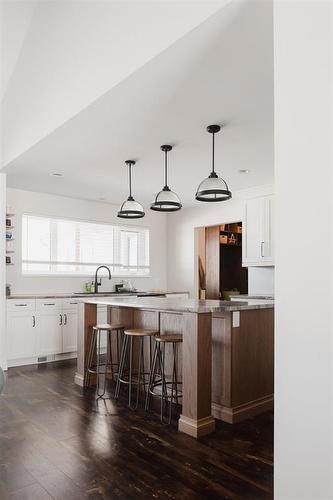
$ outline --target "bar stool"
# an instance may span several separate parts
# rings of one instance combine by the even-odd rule
[[[148,390],[146,396],[145,410],[148,411],[150,403],[151,395],[157,395],[153,390],[157,387],[161,387],[161,393],[160,397],[161,403],[160,417],[162,424],[164,421],[165,406],[169,403],[169,413],[167,423],[171,424],[172,408],[173,400],[178,405],[182,394],[178,392],[178,387],[182,383],[178,381],[177,370],[178,351],[177,346],[182,343],[183,340],[182,335],[163,335],[155,337],[155,346],[152,361],[152,366],[148,386]],[[166,381],[165,370],[165,349],[167,344],[172,344],[172,353],[173,357],[172,364],[172,372],[171,381]],[[170,397],[168,394],[168,386],[171,386]],[[158,379],[156,381],[156,375],[159,375]]]
[[[114,381],[114,367],[116,367],[116,374],[119,370],[119,365],[120,341],[121,343],[124,330],[124,326],[121,324],[99,324],[92,327],[90,342],[87,359],[87,365],[85,375],[84,386],[90,385],[91,374],[96,374],[96,387],[97,399],[104,397],[106,389],[106,381],[108,368],[110,368],[112,378]],[[101,362],[101,340],[102,332],[106,332],[106,357],[105,362]],[[117,361],[113,362],[112,351],[112,334],[116,333],[116,341]],[[104,373],[104,382],[103,389],[100,393],[100,377],[101,373]],[[102,368],[104,372],[100,372]]]
[[[151,367],[151,339],[160,333],[157,330],[136,328],[138,329],[128,329],[124,330],[124,340],[121,354],[120,363],[115,393],[115,399],[119,398],[121,384],[128,385],[128,405],[130,409],[134,410],[138,408],[140,388],[143,386],[145,392],[146,382],[145,377],[150,375],[150,372],[145,372],[144,365],[144,339],[149,337],[149,361]],[[138,352],[138,367],[136,372],[133,372],[133,339],[135,338],[139,339]],[[136,401],[134,407],[132,404],[132,386],[136,385]],[[126,359],[127,361],[127,368],[126,365]]]

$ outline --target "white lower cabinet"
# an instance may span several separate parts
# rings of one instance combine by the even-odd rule
[[[74,352],[77,350],[78,315],[77,302],[70,302],[66,299],[63,304],[59,299],[55,301],[43,301],[39,299],[35,301],[29,301],[29,304],[13,299],[7,299],[7,357],[10,365],[15,367],[15,360],[26,360],[39,357]]]
[[[45,356],[54,354],[58,354],[62,352],[62,315],[58,312],[49,311],[51,312],[40,312],[36,317],[37,353],[38,356]]]
[[[8,312],[7,317],[7,355],[9,360],[13,360],[23,358],[27,358],[35,356],[36,352],[36,330],[35,325],[36,317],[30,312]]]
[[[62,336],[62,352],[66,353],[71,352],[75,352],[77,349],[77,341],[78,319],[78,315],[77,311],[66,311],[63,313]]]

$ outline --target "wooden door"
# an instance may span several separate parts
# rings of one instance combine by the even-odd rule
[[[211,227],[206,227],[206,295],[206,299],[220,299],[220,244],[219,240],[220,226],[213,226]]]

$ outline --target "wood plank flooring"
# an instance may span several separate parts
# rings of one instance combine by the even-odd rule
[[[169,426],[160,424],[158,416],[153,413],[146,414],[143,409],[136,412],[128,410],[125,399],[116,403],[109,401],[96,405],[93,391],[83,393],[73,382],[76,361],[67,361],[9,369],[5,392],[0,398],[0,500],[30,500],[167,499],[191,500],[208,499],[272,499],[273,467],[273,414],[269,412],[253,419],[233,426],[219,422],[215,433],[197,441],[183,434],[178,433],[176,421]]]

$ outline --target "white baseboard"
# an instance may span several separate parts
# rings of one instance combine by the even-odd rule
[[[39,362],[38,361],[38,357],[22,358],[21,359],[9,360],[6,364],[6,369],[9,368],[27,365],[38,364],[50,363],[58,361],[77,358],[77,353],[75,352],[71,352],[73,353],[65,353],[47,356],[45,361]],[[3,368],[5,370],[4,365]]]

